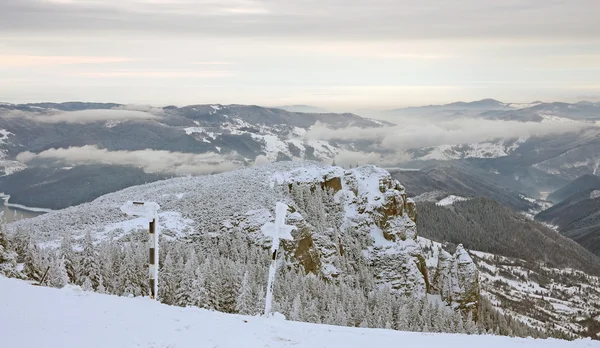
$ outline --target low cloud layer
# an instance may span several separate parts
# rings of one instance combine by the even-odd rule
[[[414,148],[430,147],[441,145],[455,145],[477,143],[501,139],[527,138],[533,136],[542,136],[572,132],[596,126],[594,124],[581,122],[557,123],[550,122],[546,123],[507,121],[466,119],[458,119],[453,121],[430,123],[419,120],[406,120],[399,122],[398,126],[375,128],[368,128],[350,127],[339,129],[332,129],[321,123],[314,125],[305,135],[308,139],[319,140],[345,140],[349,141],[368,140],[375,142],[381,150],[403,151]]]
[[[190,174],[204,174],[222,172],[232,170],[240,167],[241,163],[233,161],[235,155],[229,156],[224,156],[213,153],[195,154],[146,149],[137,151],[110,151],[89,145],[81,147],[74,147],[54,149],[50,149],[37,154],[27,151],[17,155],[17,160],[23,163],[28,163],[38,160],[53,161],[67,165],[102,164],[132,166],[141,168],[147,173],[164,173],[181,175]]]
[[[159,109],[143,106],[125,106],[118,109],[99,109],[64,112],[60,111],[47,114],[18,111],[13,111],[1,116],[8,117],[27,119],[37,122],[54,124],[57,123],[88,123],[104,121],[118,121],[141,120],[155,119],[160,117]]]
[[[366,152],[359,152],[355,151],[341,150],[335,155],[335,164],[341,166],[351,166],[356,165],[371,164],[383,167],[395,166],[411,159],[410,155],[403,151],[392,152],[388,153]]]

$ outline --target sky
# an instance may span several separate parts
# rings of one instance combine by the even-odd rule
[[[228,104],[233,103],[271,106],[301,104],[315,105],[333,111],[354,111],[494,98],[508,102],[600,100],[600,1],[594,0],[370,0],[195,0],[0,0],[0,101],[16,103],[44,101],[92,101],[162,105],[180,105],[214,103]]]

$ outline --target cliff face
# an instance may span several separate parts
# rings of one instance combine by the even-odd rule
[[[294,242],[284,244],[290,255],[294,255],[296,261],[303,265],[306,272],[313,272],[328,277],[336,277],[340,274],[336,265],[343,257],[343,249],[339,240],[345,238],[352,238],[365,241],[363,254],[373,269],[376,280],[380,284],[389,286],[398,292],[414,296],[423,296],[427,293],[440,293],[446,302],[458,304],[464,311],[476,310],[479,299],[478,274],[474,264],[464,249],[460,247],[454,256],[442,251],[437,268],[428,270],[423,252],[417,240],[416,220],[418,212],[413,201],[406,197],[405,188],[397,181],[392,179],[388,171],[372,166],[366,166],[345,171],[336,167],[316,171],[302,168],[293,171],[275,174],[274,179],[277,185],[285,184],[291,193],[298,186],[306,186],[311,188],[313,195],[320,196],[314,191],[319,189],[328,190],[334,194],[334,206],[330,210],[339,209],[344,217],[335,228],[324,231],[317,231],[295,210],[300,209],[294,204],[290,205],[294,211],[287,221],[299,227]],[[429,272],[433,271],[434,284],[430,284]]]
[[[433,291],[439,292],[443,300],[449,304],[457,306],[466,313],[470,312],[476,320],[476,316],[480,297],[479,276],[478,271],[472,259],[462,245],[459,245],[453,255],[439,248],[437,268],[433,280]]]

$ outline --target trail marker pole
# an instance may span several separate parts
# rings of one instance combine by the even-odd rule
[[[135,202],[129,201],[119,208],[126,214],[132,216],[142,217],[148,220],[149,226],[149,259],[148,263],[149,273],[150,299],[157,299],[158,287],[158,248],[159,232],[157,227],[158,223],[158,215],[157,213],[161,206],[154,202]]]
[[[272,296],[277,265],[277,254],[280,242],[281,239],[292,240],[291,231],[296,229],[296,226],[285,225],[285,219],[288,207],[286,204],[278,202],[276,206],[275,223],[269,222],[262,226],[261,230],[266,237],[272,237],[272,244],[271,249],[272,261],[269,270],[269,275],[265,303],[265,316],[269,315],[271,311],[272,300]]]

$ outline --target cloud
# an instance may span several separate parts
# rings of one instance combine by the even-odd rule
[[[372,164],[385,167],[397,165],[399,163],[407,161],[411,159],[410,155],[402,151],[400,151],[389,153],[363,152],[340,150],[334,158],[336,165],[344,166],[353,165]]]
[[[59,111],[49,114],[36,113],[19,111],[11,111],[1,116],[6,117],[22,118],[41,123],[89,123],[103,121],[117,121],[140,120],[145,120],[159,118],[159,108],[141,107],[147,110],[141,111],[134,106],[123,106],[124,109],[105,109],[85,110],[66,112]],[[130,107],[133,109],[126,109]]]
[[[399,125],[390,127],[370,128],[349,127],[340,129],[332,129],[321,123],[315,124],[304,136],[310,139],[317,140],[371,140],[382,150],[402,151],[414,148],[430,147],[440,145],[455,145],[484,142],[499,139],[506,139],[557,134],[579,131],[594,126],[589,123],[580,122],[560,123],[543,123],[469,119],[457,119],[452,121],[431,123],[420,120],[412,120],[404,119]]]
[[[269,0],[177,1],[137,0],[69,1],[3,0],[0,4],[0,27],[5,31],[86,31],[109,30],[116,33],[147,34],[231,37],[303,37],[371,40],[375,38],[401,40],[406,39],[489,38],[544,38],[551,39],[564,38],[597,40],[600,24],[595,16],[600,10],[600,2],[593,0],[552,1],[543,0],[505,1],[456,0],[451,2],[437,1],[433,2],[409,0],[373,0],[368,2],[356,0],[291,1]]]
[[[264,155],[258,155],[255,160],[254,163],[254,165],[259,165],[266,164],[270,163],[269,159]]]
[[[236,155],[224,156],[213,153],[196,154],[190,153],[171,152],[162,150],[154,150],[150,149],[134,151],[110,151],[106,149],[101,149],[96,146],[88,145],[82,147],[54,148],[36,154],[28,151],[18,154],[16,158],[20,162],[25,163],[48,160],[70,165],[101,164],[117,165],[138,167],[149,173],[190,174],[204,174],[222,172],[239,168],[243,164],[235,161]]]
[[[74,76],[92,78],[109,78],[122,77],[145,78],[214,78],[235,76],[236,72],[234,71],[175,71],[153,70],[121,70],[119,71],[91,72],[80,72],[71,74]]]
[[[0,66],[5,67],[25,67],[42,66],[65,65],[94,64],[119,63],[134,61],[130,58],[120,57],[86,56],[47,56],[25,55],[8,55],[0,55]]]

